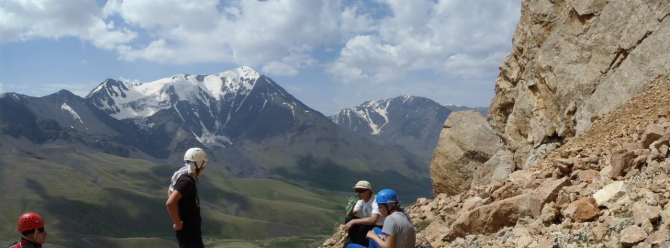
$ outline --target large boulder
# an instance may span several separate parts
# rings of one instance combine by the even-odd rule
[[[582,198],[569,204],[569,206],[563,211],[563,215],[577,222],[583,222],[592,220],[600,215],[599,209],[595,199],[588,197],[586,198]]]
[[[608,208],[613,210],[618,209],[627,202],[631,202],[627,192],[625,182],[621,181],[617,181],[612,183],[611,183],[594,193],[593,196],[599,206],[604,206]]]
[[[469,111],[459,111],[451,113],[445,122],[443,130],[440,135],[440,139],[434,153],[430,168],[430,173],[435,195],[440,193],[457,194],[469,188],[473,181],[473,175],[481,173],[477,171],[484,170],[490,171],[484,177],[490,177],[490,174],[496,170],[484,169],[484,163],[492,157],[501,146],[500,138],[496,135],[482,115],[476,110]]]

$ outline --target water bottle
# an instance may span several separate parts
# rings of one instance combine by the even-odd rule
[[[351,211],[355,206],[358,200],[358,195],[357,192],[354,196],[349,199],[346,209],[347,212]]]

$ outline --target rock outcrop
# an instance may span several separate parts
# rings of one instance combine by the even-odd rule
[[[663,1],[651,1],[635,0],[629,1],[581,0],[563,1],[523,0],[521,19],[514,34],[512,51],[501,64],[501,72],[496,83],[496,94],[491,104],[488,119],[494,130],[504,139],[520,168],[528,168],[536,165],[546,152],[541,146],[557,143],[561,144],[565,139],[585,130],[591,125],[592,120],[621,107],[631,97],[644,90],[645,86],[652,79],[670,67],[670,56],[665,56],[670,49],[670,18],[666,18],[670,13],[670,3]]]
[[[431,247],[649,247],[670,247],[670,144],[670,69],[648,84],[644,91],[631,99],[620,108],[594,121],[590,128],[570,139],[565,144],[549,154],[534,167],[515,171],[503,180],[494,180],[486,185],[476,186],[458,194],[439,194],[433,199],[420,199],[407,209],[417,230],[417,245],[430,243]],[[324,242],[323,247],[341,247],[345,235],[338,223],[338,231],[334,237]],[[612,174],[613,163],[623,163],[619,175]],[[633,158],[620,161],[615,159],[621,154],[632,154]],[[652,128],[657,135],[647,135]]]
[[[521,18],[514,34],[512,51],[501,64],[495,88],[496,94],[492,101],[487,118],[491,127],[502,140],[501,153],[511,154],[511,160],[504,160],[504,165],[499,165],[500,159],[492,159],[486,166],[492,168],[507,167],[526,169],[535,166],[549,153],[564,144],[566,140],[585,130],[598,118],[619,108],[631,97],[643,91],[646,85],[656,76],[670,68],[670,41],[670,3],[666,1],[654,1],[634,0],[629,1],[579,0],[556,1],[536,0],[523,0]],[[431,167],[451,167],[434,161]],[[441,186],[436,188],[464,187],[460,186]],[[438,193],[452,193],[454,192],[434,190]],[[489,177],[480,182],[488,183]]]

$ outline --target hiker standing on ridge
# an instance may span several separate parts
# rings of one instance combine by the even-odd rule
[[[24,214],[19,218],[18,223],[18,232],[21,233],[21,240],[10,245],[8,248],[40,248],[45,242],[47,234],[44,228],[44,222],[41,216],[35,213],[29,212]]]
[[[204,248],[201,232],[201,220],[199,198],[196,183],[196,178],[202,175],[206,168],[208,159],[206,154],[201,148],[190,148],[184,155],[185,166],[174,173],[172,177],[168,192],[168,199],[166,203],[168,213],[173,223],[173,227],[180,248]]]
[[[366,237],[370,239],[369,246],[367,247],[394,248],[414,248],[415,246],[416,232],[409,216],[400,206],[400,202],[395,191],[390,189],[384,189],[379,192],[376,197],[376,202],[382,214],[385,218],[384,224],[382,229],[376,227],[367,233]],[[350,248],[361,248],[366,246],[362,246],[353,244],[346,247]]]
[[[352,210],[348,211],[346,217],[344,230],[349,234],[344,244],[346,248],[349,243],[354,244],[367,245],[369,242],[366,237],[366,233],[376,227],[382,227],[384,220],[378,207],[375,201],[375,197],[373,193],[371,185],[368,181],[359,181],[353,188],[358,196],[358,201]],[[356,216],[359,212],[363,214],[363,218]]]

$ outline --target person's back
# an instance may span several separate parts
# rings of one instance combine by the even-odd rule
[[[395,211],[397,212],[394,212],[386,218],[382,231],[384,233],[395,237],[395,248],[414,248],[415,241],[416,237],[416,233],[413,225],[409,219],[406,212]]]
[[[176,191],[180,192],[182,196],[178,202],[179,215],[183,223],[185,230],[193,230],[195,231],[200,230],[201,224],[201,218],[198,192],[196,183],[195,178],[185,174],[180,176],[177,181],[174,187]]]

